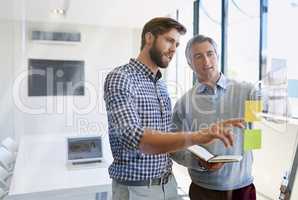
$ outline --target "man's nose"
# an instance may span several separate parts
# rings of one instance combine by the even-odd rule
[[[204,56],[203,57],[203,61],[204,65],[210,64],[209,63],[209,59],[206,55]]]
[[[175,52],[177,47],[176,46],[175,44],[171,45],[170,50],[170,51]]]

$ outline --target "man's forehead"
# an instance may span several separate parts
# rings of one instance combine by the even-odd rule
[[[170,37],[174,39],[177,38],[179,38],[180,34],[178,31],[179,30],[177,30],[173,28],[174,29],[171,29],[168,31],[160,35],[167,37]]]
[[[164,35],[165,38],[176,41],[177,43],[179,40],[179,36],[177,37],[178,36],[168,35]]]
[[[191,49],[194,51],[208,52],[213,51],[211,52],[215,52],[215,49],[210,42],[206,41],[200,43],[198,42],[193,44]]]

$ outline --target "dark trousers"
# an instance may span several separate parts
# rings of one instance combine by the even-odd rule
[[[239,189],[227,191],[220,191],[203,188],[193,183],[191,183],[189,190],[189,195],[191,200],[256,200],[256,191],[253,183],[245,187]]]

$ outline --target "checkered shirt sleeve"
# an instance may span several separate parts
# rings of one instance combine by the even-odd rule
[[[104,97],[108,114],[108,119],[112,129],[116,129],[119,134],[119,137],[121,137],[121,144],[124,148],[129,149],[137,149],[144,131],[140,124],[139,117],[136,111],[133,99],[133,89],[130,80],[126,74],[119,71],[111,73],[107,76],[104,87]]]

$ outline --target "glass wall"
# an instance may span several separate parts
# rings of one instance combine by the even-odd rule
[[[255,83],[258,79],[259,63],[259,53],[260,15],[260,1],[258,0],[242,1],[244,0],[229,0],[228,19],[228,38],[226,43],[228,51],[227,54],[227,66],[224,67],[228,77],[239,80],[251,82]]]
[[[141,43],[141,33],[143,26],[149,19],[159,16],[169,16],[176,18],[186,26],[188,30],[187,35],[181,37],[181,43],[176,55],[173,59],[163,78],[167,83],[173,102],[192,86],[192,73],[186,62],[184,55],[185,44],[192,35],[193,9],[191,0],[186,2],[178,0],[161,1],[157,0],[149,1],[130,0],[124,1],[90,1],[46,0],[42,1],[30,0],[1,0],[0,7],[0,77],[1,81],[0,124],[1,131],[0,140],[7,136],[14,137],[18,142],[25,136],[36,138],[51,135],[59,135],[64,138],[67,134],[81,135],[93,133],[103,136],[104,152],[110,161],[110,151],[107,130],[107,117],[103,97],[103,89],[105,77],[113,68],[128,63],[130,58],[134,58],[138,56]],[[79,91],[80,95],[65,95],[64,91],[69,82],[75,83],[84,81],[84,91]],[[62,198],[53,195],[55,199],[94,199],[94,195],[86,194],[91,198],[78,196],[65,193]],[[59,157],[59,165],[62,169],[66,169],[66,151],[66,145]],[[26,187],[19,185],[14,188],[38,187],[39,180],[31,184],[29,179],[21,181]],[[33,171],[32,175],[40,177],[38,172],[43,172],[38,166],[32,166]],[[26,155],[23,164],[31,167],[31,157]],[[42,65],[33,67],[32,61],[42,61]],[[48,93],[44,90],[46,86],[53,87],[52,93]],[[42,91],[30,93],[32,88],[42,88]],[[45,190],[49,189],[48,185],[56,181],[44,182]],[[61,173],[56,168],[46,175]],[[39,70],[41,74],[32,74],[32,68]],[[30,155],[35,155],[44,151],[33,150]],[[79,62],[80,66],[75,65],[69,66],[70,62]],[[108,168],[105,173],[97,175],[108,177]],[[26,173],[18,173],[21,177],[25,177]],[[87,180],[89,185],[93,185],[92,181]],[[44,157],[50,162],[52,158]],[[104,163],[106,168],[110,163]],[[179,175],[183,180],[185,175]],[[74,79],[68,77],[80,77]]]
[[[262,95],[267,98],[270,108],[264,109],[267,113],[262,115],[264,116],[261,121],[254,123],[254,127],[262,129],[262,143],[261,148],[257,150],[253,150],[254,155],[253,174],[255,178],[254,182],[256,186],[258,200],[278,199],[279,195],[282,178],[285,174],[290,174],[298,141],[298,122],[296,118],[298,117],[298,101],[297,88],[298,72],[295,58],[297,54],[295,50],[298,44],[297,36],[298,30],[294,23],[298,16],[298,2],[294,0],[274,0],[268,1],[268,15],[263,26],[265,26],[262,39],[265,46],[261,53],[267,57],[262,61],[262,83],[275,82],[273,85],[274,91],[273,93],[266,88],[262,88]],[[227,0],[228,4],[228,26],[227,24],[228,33],[227,41],[222,42],[221,33],[222,29],[221,20],[221,1],[212,1],[200,0],[199,33],[211,36],[218,42],[219,46],[224,43],[226,45],[227,64],[224,68],[227,76],[233,79],[250,82],[254,84],[258,91],[258,87],[260,62],[259,58],[260,46],[260,1]],[[295,192],[291,199],[298,199]],[[267,12],[266,6],[262,11]],[[298,167],[294,165],[295,170]],[[296,189],[298,184],[296,180]]]
[[[297,62],[297,55],[296,50],[298,43],[297,37],[298,29],[294,24],[298,17],[298,6],[297,1],[289,0],[272,0],[268,2],[268,26],[267,41],[268,45],[267,56],[267,65],[264,69],[263,82],[269,84],[263,90],[272,95],[268,97],[269,107],[267,120],[257,125],[263,129],[263,148],[259,151],[255,152],[255,163],[254,168],[256,185],[260,193],[270,199],[277,199],[279,195],[279,188],[285,173],[290,173],[291,168],[294,167],[292,173],[297,170],[297,166],[292,166],[298,142],[298,97],[296,93],[298,77]],[[293,191],[293,195],[290,200],[298,199],[297,192]],[[296,187],[297,188],[298,181],[296,180]]]
[[[202,0],[200,1],[199,20],[199,34],[202,34],[210,37],[214,39],[218,46],[218,53],[220,54],[221,52],[221,39],[222,41],[221,34],[221,5],[221,1],[215,0]],[[222,67],[218,65],[219,69]],[[221,63],[221,62],[220,59],[219,62],[217,63]],[[221,58],[219,55],[219,59]]]
[[[192,86],[192,71],[186,62],[184,54],[185,44],[193,35],[193,22],[198,20],[199,26],[199,33],[213,38],[218,43],[218,52],[221,53],[222,43],[222,0],[200,0],[199,13],[199,19],[193,19],[193,0],[185,1],[178,0],[160,1],[131,1],[103,1],[63,1],[58,0],[48,1],[22,0],[3,0],[0,7],[0,74],[1,82],[0,127],[2,132],[0,137],[9,136],[19,139],[24,135],[61,134],[98,132],[104,136],[104,141],[108,146],[107,131],[107,122],[103,98],[103,86],[105,75],[115,67],[127,63],[131,57],[136,57],[139,51],[142,27],[147,20],[156,16],[169,16],[176,18],[186,26],[188,30],[187,34],[181,37],[181,44],[168,69],[164,70],[164,79],[167,83],[173,107],[177,100]],[[268,45],[267,55],[268,63],[264,69],[265,76],[283,67],[287,69],[286,73],[287,79],[292,80],[286,86],[291,86],[292,90],[286,94],[290,97],[281,104],[272,105],[278,110],[285,105],[289,110],[283,118],[273,115],[267,115],[259,122],[255,123],[255,127],[262,129],[262,148],[254,151],[253,173],[259,200],[277,199],[282,176],[291,169],[292,163],[297,145],[298,123],[298,100],[296,83],[298,79],[297,61],[298,31],[296,24],[298,17],[298,2],[294,0],[270,0],[268,14],[268,34],[266,38]],[[259,75],[260,8],[260,0],[227,0],[228,4],[227,47],[227,58],[226,75],[231,78],[256,83]],[[36,60],[69,61],[79,61],[84,63],[84,74],[85,90],[83,95],[75,96],[33,96],[28,95],[29,64],[32,59]],[[48,33],[80,34],[79,41],[57,41],[33,38],[33,31]],[[190,180],[186,168],[174,164],[173,170],[176,176],[179,188],[186,199]],[[60,80],[64,78],[67,71],[57,71],[53,75],[55,79]],[[298,199],[297,193],[291,199]],[[24,162],[30,165],[30,159]],[[130,4],[134,4],[133,10]]]

